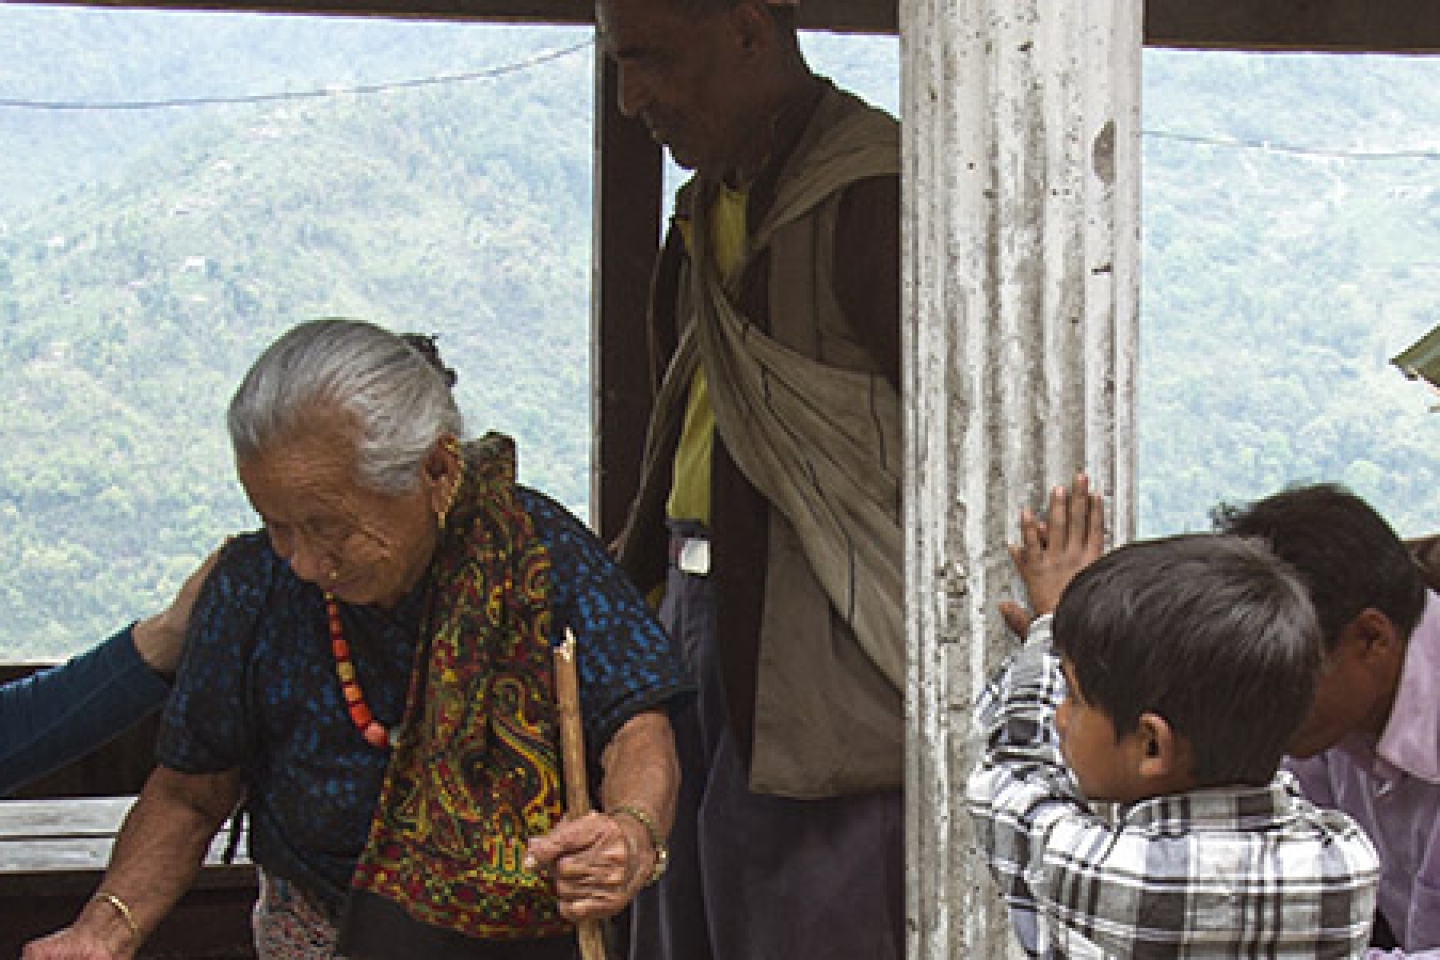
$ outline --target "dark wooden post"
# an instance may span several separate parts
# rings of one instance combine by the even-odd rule
[[[645,315],[650,274],[659,245],[663,187],[661,150],[641,123],[623,118],[618,107],[617,72],[612,62],[597,52],[596,78],[595,159],[592,356],[593,471],[591,489],[591,523],[607,542],[619,532],[636,486],[651,398],[646,366],[647,349]]]

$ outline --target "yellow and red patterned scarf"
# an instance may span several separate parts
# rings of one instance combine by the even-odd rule
[[[482,939],[512,939],[559,935],[570,930],[544,880],[521,867],[527,838],[547,831],[562,818],[563,804],[550,646],[550,560],[515,492],[515,448],[510,438],[493,433],[465,447],[465,475],[431,566],[426,612],[404,720],[375,813],[368,842],[352,880],[353,890],[389,901],[415,921]]]

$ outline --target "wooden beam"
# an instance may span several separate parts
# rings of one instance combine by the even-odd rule
[[[375,17],[399,19],[576,24],[593,23],[593,4],[584,0],[232,0],[77,0],[35,0],[42,5],[169,10],[190,10],[330,16]]]
[[[897,0],[822,0],[822,2],[800,3],[797,9],[797,22],[800,28],[841,32],[855,32],[881,34],[894,34],[898,32]]]
[[[399,19],[420,19],[567,24],[594,23],[594,0],[233,0],[55,0],[34,0],[40,4],[167,9],[243,11],[287,14],[389,17]],[[846,32],[894,33],[896,28],[896,8],[894,0],[825,0],[799,6],[799,21],[801,28]]]
[[[650,277],[659,246],[663,179],[661,150],[641,123],[622,117],[618,106],[617,71],[609,58],[598,57],[595,112],[594,243],[592,286],[592,379],[593,455],[591,523],[608,543],[621,529],[629,503],[639,485],[639,470],[652,398],[648,375],[646,318]]]
[[[1145,0],[1145,44],[1155,46],[1257,50],[1409,52],[1440,52],[1440,4],[1432,0],[1211,0],[1206,4],[1189,0]],[[568,24],[593,24],[594,0],[233,0],[29,0],[34,3],[112,7],[254,11],[274,13]],[[798,7],[801,28],[842,32],[895,33],[897,29],[897,0],[805,0]]]
[[[1211,0],[1202,4],[1191,0],[1145,0],[1145,43],[1154,46],[1257,50],[1418,53],[1440,51],[1440,4],[1432,0]]]

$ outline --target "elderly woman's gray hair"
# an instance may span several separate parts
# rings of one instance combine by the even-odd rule
[[[275,341],[252,365],[231,401],[226,419],[237,462],[249,461],[290,438],[315,413],[334,407],[351,413],[358,427],[357,471],[360,484],[381,492],[396,494],[411,491],[418,479],[418,468],[439,437],[448,434],[461,437],[464,424],[444,369],[401,336],[367,322],[341,318],[326,318],[299,324]]]

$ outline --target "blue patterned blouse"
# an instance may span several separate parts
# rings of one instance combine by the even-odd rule
[[[240,769],[245,777],[251,858],[271,873],[292,880],[331,905],[339,904],[367,837],[372,810],[379,794],[389,752],[370,747],[353,725],[345,707],[330,647],[322,591],[298,579],[271,549],[265,533],[251,533],[229,543],[196,605],[184,661],[162,723],[158,755],[161,764],[184,773],[211,773]],[[553,623],[558,634],[567,624],[575,634],[582,709],[589,755],[593,758],[624,721],[639,712],[669,704],[690,690],[677,654],[636,590],[591,532],[560,505],[536,491],[518,487],[519,495],[551,557]],[[342,605],[342,624],[366,701],[382,725],[397,726],[403,712],[422,613],[423,583],[392,610]]]

